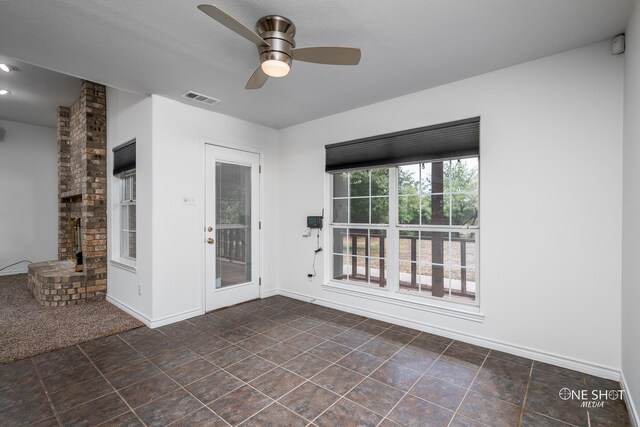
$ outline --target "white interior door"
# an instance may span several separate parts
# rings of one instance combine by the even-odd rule
[[[206,214],[206,221],[204,238],[206,262],[205,294],[207,311],[224,307],[260,297],[259,278],[260,267],[259,240],[259,202],[260,198],[259,177],[260,154],[210,145],[206,145]]]

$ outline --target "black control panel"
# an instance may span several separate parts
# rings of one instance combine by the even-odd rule
[[[323,217],[321,216],[307,216],[307,227],[313,229],[322,229],[323,227]]]

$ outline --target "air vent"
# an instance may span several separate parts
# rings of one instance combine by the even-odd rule
[[[213,105],[219,103],[221,100],[204,95],[196,92],[191,91],[187,91],[183,96],[185,98],[195,101],[203,103],[207,105]]]

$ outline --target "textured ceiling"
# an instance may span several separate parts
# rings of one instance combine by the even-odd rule
[[[250,27],[263,15],[280,14],[294,21],[297,27],[297,46],[338,45],[359,47],[363,50],[360,66],[330,66],[295,62],[288,77],[269,80],[263,89],[251,91],[244,90],[245,82],[259,64],[256,46],[207,17],[195,7],[205,0],[32,0],[0,1],[0,53],[51,69],[141,94],[157,94],[177,99],[188,89],[223,100],[220,104],[205,108],[272,127],[279,128],[329,115],[574,48],[609,38],[623,31],[633,0],[326,0],[314,2],[295,0],[211,0]]]

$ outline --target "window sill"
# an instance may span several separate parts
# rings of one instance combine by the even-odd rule
[[[484,315],[477,306],[472,306],[461,308],[461,304],[436,301],[419,297],[394,293],[386,289],[374,289],[360,285],[356,285],[340,282],[330,281],[322,285],[323,289],[329,291],[368,299],[392,304],[407,308],[425,311],[477,322],[484,322]]]
[[[110,261],[111,265],[130,272],[135,273],[137,272],[136,262],[137,261],[123,258],[117,258]]]

